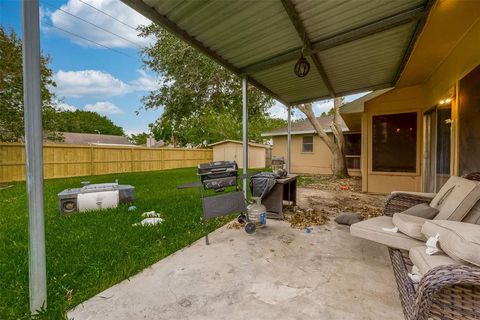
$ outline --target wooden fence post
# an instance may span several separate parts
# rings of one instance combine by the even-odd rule
[[[92,177],[95,173],[94,168],[94,148],[92,144],[90,147],[90,169],[91,175]]]
[[[130,148],[130,172],[133,172],[134,165],[133,161],[134,163],[133,156],[133,148]]]

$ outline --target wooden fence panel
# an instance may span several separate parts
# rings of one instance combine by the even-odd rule
[[[80,176],[99,175],[114,173],[150,171],[197,166],[199,163],[212,161],[213,154],[211,149],[187,149],[151,148],[72,145],[44,145],[44,179]],[[21,181],[25,180],[25,158],[24,145],[17,143],[0,143],[0,182]]]

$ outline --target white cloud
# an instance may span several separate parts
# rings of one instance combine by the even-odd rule
[[[96,112],[103,115],[114,114],[123,114],[123,112],[119,107],[108,101],[103,101],[101,102],[97,102],[94,104],[89,104],[85,105],[84,110]]]
[[[129,85],[107,73],[97,70],[67,71],[59,70],[53,77],[57,85],[55,89],[56,94],[62,97],[68,97],[77,98],[86,96],[95,97],[109,97],[121,95],[128,93],[131,89]]]
[[[146,71],[140,69],[136,71],[138,71],[140,75],[139,78],[136,79],[130,82],[131,87],[135,90],[138,91],[153,91],[158,89],[159,87],[159,82],[157,78],[148,74]]]
[[[58,103],[56,109],[59,111],[74,111],[78,109],[77,107],[64,103]]]
[[[63,71],[59,70],[53,77],[58,87],[52,88],[59,97],[77,98],[84,97],[94,97],[99,99],[122,95],[136,91],[151,91],[158,89],[158,82],[156,77],[149,74],[143,70],[137,70],[140,74],[138,78],[127,83],[119,79],[108,73],[98,70]]]
[[[332,107],[333,109],[333,100],[323,100],[325,101],[321,101],[313,103],[313,110],[316,116],[320,116],[322,113],[323,112],[328,113],[328,112]]]
[[[271,108],[270,106],[269,113],[272,118],[274,118],[287,119],[288,113],[287,108],[282,104],[277,101],[275,101],[275,103]]]
[[[139,37],[136,28],[140,25],[147,25],[151,22],[149,20],[118,0],[70,0],[55,11],[46,13],[55,27],[69,31],[106,46],[115,48],[142,47],[151,43],[151,39]],[[88,41],[83,40],[77,37],[59,31],[58,33],[71,39],[71,41],[80,45],[97,47],[96,45]],[[123,22],[122,23],[92,8],[92,6],[110,15]],[[79,19],[73,16],[77,16],[100,27],[98,28]],[[119,36],[117,36],[100,29],[101,28],[105,29]],[[44,29],[53,31],[53,29],[46,26]]]
[[[269,113],[272,118],[278,118],[282,119],[287,120],[288,114],[287,107],[275,100],[275,102],[273,106],[269,109]],[[292,121],[302,119],[306,117],[300,111],[295,108],[292,108],[292,118],[291,116]]]

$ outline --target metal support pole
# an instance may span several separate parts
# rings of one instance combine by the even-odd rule
[[[287,125],[287,171],[290,175],[291,171],[291,107],[289,104],[288,108]]]
[[[43,196],[43,152],[41,82],[40,44],[39,31],[39,0],[23,0],[23,15],[22,19],[23,33],[23,79],[24,101],[25,144],[26,160],[26,180],[28,196],[29,224],[29,294],[30,310],[32,314],[37,313],[42,307],[46,309],[47,299],[46,266],[45,249],[44,209]]]
[[[247,175],[248,171],[248,93],[247,89],[248,85],[248,80],[246,75],[242,79],[242,116],[243,138],[243,174]],[[243,189],[246,200],[247,199],[248,193],[248,177],[245,176],[243,180]]]

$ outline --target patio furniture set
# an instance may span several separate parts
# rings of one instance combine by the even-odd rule
[[[474,173],[463,177],[451,177],[438,193],[393,192],[387,197],[383,216],[360,222],[352,225],[350,231],[352,235],[386,245],[388,248],[404,314],[407,320],[439,319],[437,320],[480,319],[480,182],[480,174]]]

